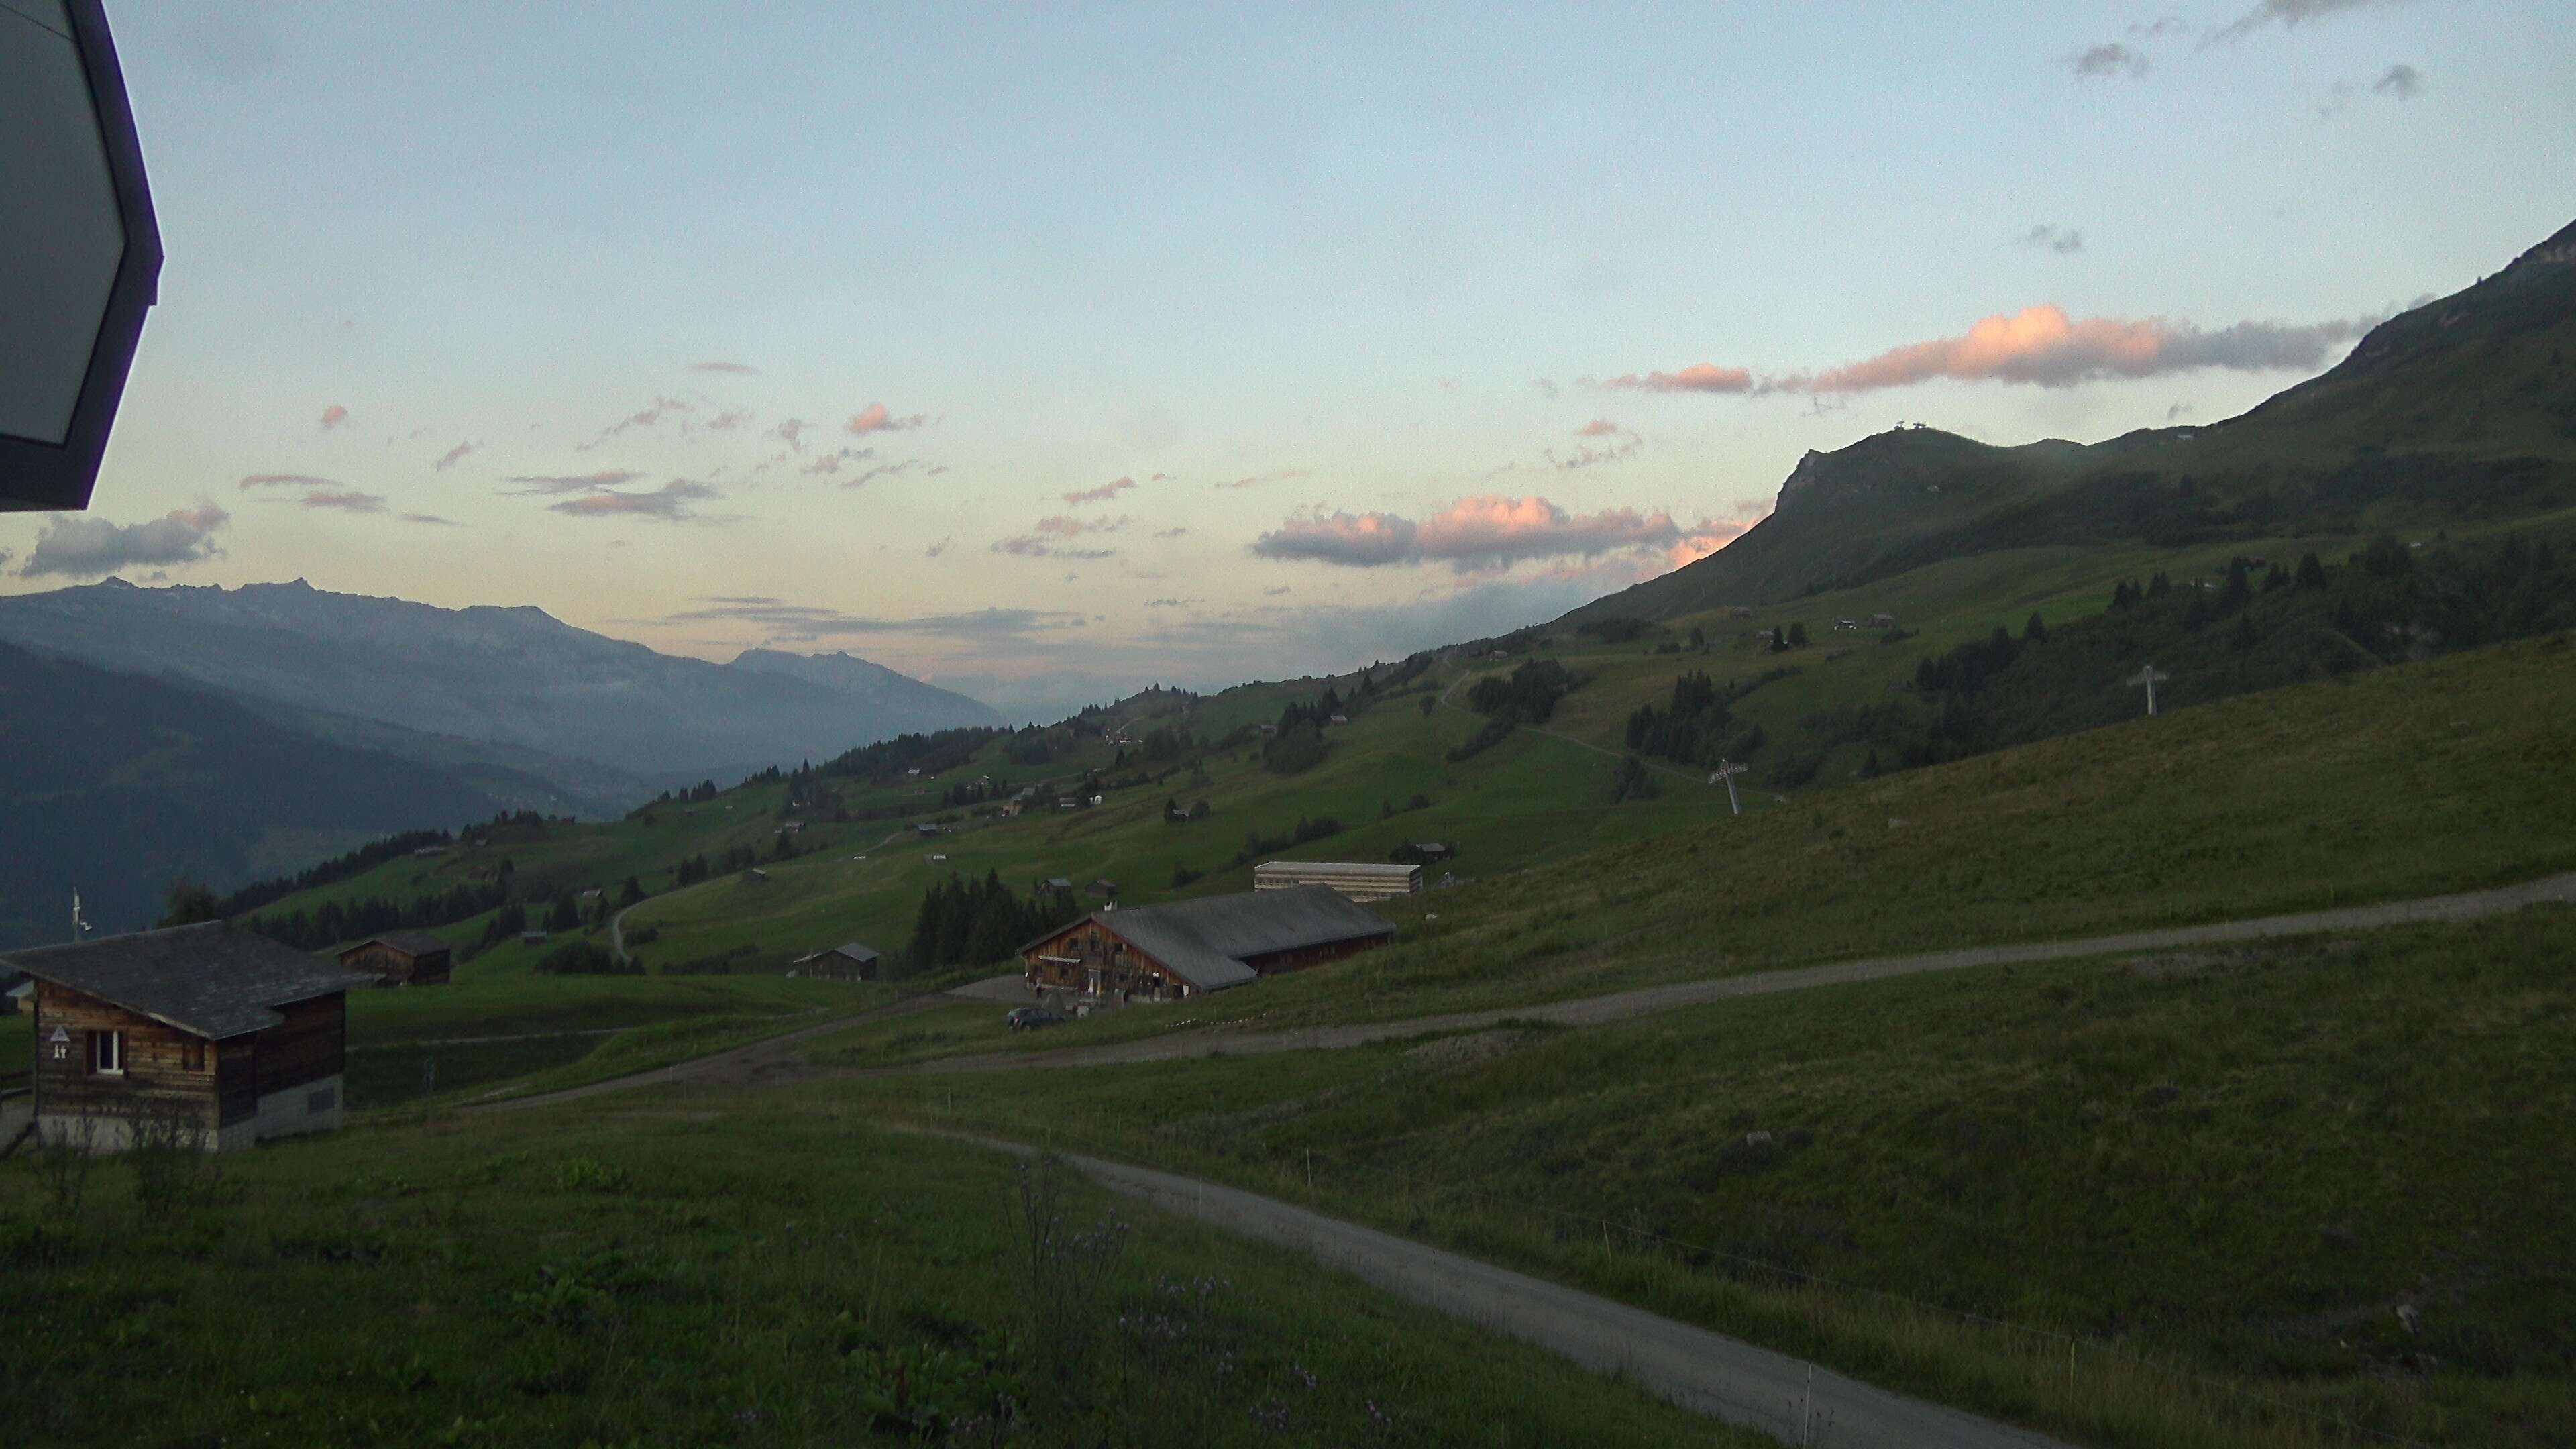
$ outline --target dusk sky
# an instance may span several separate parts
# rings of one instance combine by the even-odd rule
[[[0,517],[0,589],[45,590],[102,576],[201,585],[283,580],[446,605],[534,604],[575,625],[714,660],[751,645],[853,652],[1022,711],[1118,694],[1156,680],[1204,686],[1346,666],[1537,620],[1716,548],[1760,516],[1798,457],[1915,420],[2001,443],[2221,419],[2330,364],[2378,317],[2477,280],[2576,216],[2576,52],[2562,4],[2241,0],[2175,9],[2089,5],[1217,8],[111,3],[169,259],[90,515]]]

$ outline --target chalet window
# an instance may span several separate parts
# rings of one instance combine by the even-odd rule
[[[88,1032],[88,1070],[94,1074],[122,1074],[125,1069],[125,1034],[120,1031]]]
[[[182,1051],[182,1063],[185,1070],[193,1072],[205,1070],[204,1045],[202,1041],[191,1039],[184,1044]]]

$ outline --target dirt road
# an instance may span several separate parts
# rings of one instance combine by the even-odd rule
[[[553,1105],[640,1087],[680,1084],[745,1087],[812,1074],[802,1059],[801,1045],[812,1038],[865,1023],[905,1016],[953,1003],[945,996],[933,994],[907,998],[700,1058],[554,1092],[468,1105],[457,1109],[468,1114]]]
[[[2003,946],[1875,957],[1808,967],[1647,988],[1551,1003],[1434,1015],[1389,1022],[1265,1032],[1196,1031],[1136,1042],[1019,1053],[990,1053],[939,1059],[882,1071],[927,1074],[1106,1065],[1298,1050],[1346,1048],[1428,1034],[1491,1028],[1507,1021],[1539,1021],[1571,1026],[1601,1025],[1728,999],[1984,966],[2029,963],[2423,923],[2482,919],[2546,902],[2576,902],[2576,872],[2509,887],[2406,901],[2191,926]]]
[[[1325,1267],[1348,1271],[1381,1289],[1439,1312],[1525,1340],[1596,1371],[1624,1373],[1640,1386],[1691,1411],[1776,1435],[1790,1443],[1826,1443],[1868,1449],[2064,1449],[2063,1441],[1879,1389],[1798,1360],[1616,1302],[1236,1189],[1089,1156],[1065,1155],[1064,1160],[1109,1189],[1238,1234],[1307,1253]],[[959,1138],[1026,1157],[1034,1148],[986,1138]]]

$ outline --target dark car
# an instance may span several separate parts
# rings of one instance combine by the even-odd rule
[[[1066,1022],[1066,1017],[1048,1008],[1037,1006],[1024,1006],[1011,1010],[1006,1019],[1008,1028],[1013,1031],[1036,1030]]]

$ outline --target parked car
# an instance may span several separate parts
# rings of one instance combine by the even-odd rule
[[[1023,1006],[1011,1010],[1006,1019],[1009,1030],[1022,1031],[1036,1030],[1063,1023],[1067,1020],[1065,1016],[1046,1007],[1034,1006]]]

